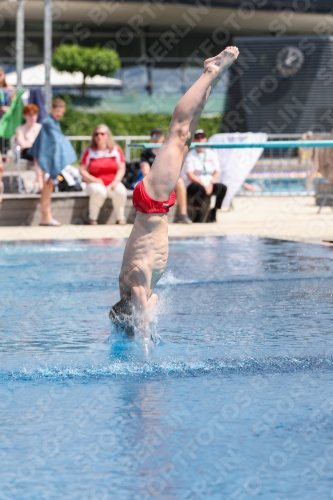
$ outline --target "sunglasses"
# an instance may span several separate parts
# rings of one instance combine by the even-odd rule
[[[156,139],[162,137],[162,134],[160,133],[156,133],[158,134],[152,134],[151,137],[152,139]]]
[[[107,134],[103,132],[96,132],[94,135],[94,137],[100,136],[104,136]]]
[[[206,137],[206,136],[202,134],[197,134],[199,135],[195,135],[194,138],[195,139],[202,139]]]

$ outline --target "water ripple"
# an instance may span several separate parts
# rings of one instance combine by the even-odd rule
[[[214,359],[187,361],[166,361],[159,363],[150,363],[116,362],[101,366],[71,367],[50,367],[31,370],[23,369],[14,371],[0,372],[0,380],[33,380],[44,379],[55,380],[78,379],[98,379],[107,377],[128,376],[151,376],[158,375],[191,376],[214,373],[219,373],[227,375],[234,374],[261,374],[284,373],[325,370],[331,371],[333,367],[333,356],[319,356],[317,357],[294,357],[290,358],[274,357],[259,359],[252,358],[238,359]]]

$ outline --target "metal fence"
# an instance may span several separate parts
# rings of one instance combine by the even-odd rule
[[[300,148],[301,144],[298,146],[297,142],[302,139],[302,134],[270,134],[266,143],[263,152],[250,173],[238,194],[242,196],[260,196],[301,195],[314,195],[314,186],[309,190],[307,186],[307,180],[309,172],[311,169],[310,148]],[[226,147],[230,148],[237,147],[237,144],[231,143],[224,146],[211,143],[206,143],[206,147]],[[136,148],[134,155],[139,156],[140,151],[135,143],[128,147]],[[282,147],[276,147],[275,140],[284,143]],[[239,147],[248,148],[249,144],[239,144]],[[287,141],[292,141],[290,148]],[[254,143],[252,147],[257,147]]]
[[[296,147],[265,149],[247,179],[239,194],[243,196],[288,195],[314,195],[314,188],[307,190],[306,184],[307,176],[311,167],[311,163],[308,149],[300,149]],[[32,182],[28,190],[22,182],[22,171],[24,171],[23,176],[28,175],[24,172],[32,168],[27,163],[21,160],[19,152],[13,140],[6,139],[6,143],[1,139],[8,149],[4,155],[5,161],[4,165],[5,175],[10,174],[10,192],[33,192],[34,187]],[[140,150],[134,145],[149,141],[149,136],[138,136],[122,135],[113,137],[124,151],[127,162],[138,160],[140,156]],[[74,147],[79,159],[92,137],[83,136],[68,136]],[[297,141],[302,138],[300,134],[285,134],[279,135],[273,134],[268,136],[268,146],[270,141]]]
[[[5,139],[0,137],[0,144],[3,149],[2,155],[4,162],[4,170],[3,174],[4,180],[5,192],[20,193],[18,194],[35,192],[36,190],[34,165],[30,162],[21,159],[21,148],[15,143],[15,135],[10,139]],[[130,147],[133,142],[140,142],[149,140],[151,136],[125,136],[114,136],[115,141],[120,145],[124,151],[127,163],[135,158],[134,150]],[[81,156],[91,139],[91,136],[68,136],[67,138],[71,141],[78,157],[78,164]]]

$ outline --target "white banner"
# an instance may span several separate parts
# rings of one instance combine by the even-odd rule
[[[227,192],[223,202],[223,208],[229,208],[234,197],[240,189],[242,184],[262,154],[264,148],[236,148],[234,149],[214,149],[218,156],[221,172],[219,181],[227,186]],[[216,134],[210,137],[208,142],[222,143],[241,142],[248,143],[263,142],[267,142],[267,134],[263,133],[250,133],[226,133]]]

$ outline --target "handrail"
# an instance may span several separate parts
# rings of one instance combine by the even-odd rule
[[[324,140],[302,141],[287,141],[272,141],[253,143],[239,142],[217,143],[212,142],[200,143],[192,143],[190,148],[202,148],[223,149],[242,148],[246,149],[249,148],[279,149],[281,148],[285,149],[290,148],[297,148],[304,147],[302,148],[315,147],[333,147],[333,140]],[[138,143],[130,145],[133,148],[144,148],[146,149],[159,148],[163,145],[160,143],[155,144],[149,143]]]
[[[147,135],[122,135],[118,136],[114,136],[112,137],[116,140],[149,140],[151,136]],[[66,136],[68,140],[89,140],[91,139],[91,135],[86,136],[82,135],[79,136]]]
[[[191,147],[222,149],[242,148],[243,149],[249,148],[278,149],[299,148],[322,147],[333,147],[333,140],[302,140],[302,134],[268,134],[268,142],[257,142],[253,143],[241,142],[237,142],[217,143],[213,142],[201,143],[192,143]],[[150,135],[118,135],[113,137],[117,141],[121,141],[125,142],[125,154],[127,162],[131,160],[131,152],[132,148],[136,149],[141,148],[159,148],[163,144],[157,143],[149,143]],[[16,158],[18,177],[18,188],[20,194],[22,191],[21,163],[20,156],[18,149],[11,147],[16,153]],[[71,135],[66,137],[72,141],[81,141],[81,148],[84,146],[84,142],[91,139],[91,135],[79,135],[77,136]],[[317,137],[327,137],[328,134],[316,134]]]
[[[120,135],[116,136],[113,136],[114,140],[117,141],[125,141],[125,157],[127,161],[130,161],[131,157],[131,153],[132,141],[134,140],[138,141],[147,140],[151,139],[149,135],[142,136],[138,135]],[[91,136],[85,136],[81,135],[83,136],[67,136],[68,141],[69,140],[76,141],[87,141],[91,140]]]
[[[268,140],[281,139],[301,139],[304,134],[295,134],[289,133],[291,134],[267,134]],[[149,140],[151,135],[119,135],[117,136],[113,136],[115,140],[127,140],[125,139],[134,140]],[[77,136],[66,136],[68,140],[90,140],[92,135],[79,135]],[[328,133],[318,133],[314,134],[319,137],[323,135],[323,137],[328,135]]]

